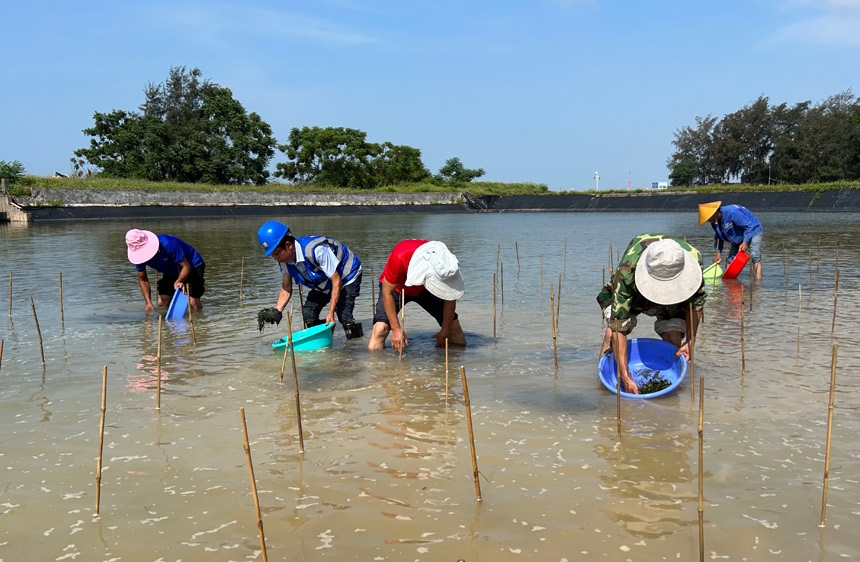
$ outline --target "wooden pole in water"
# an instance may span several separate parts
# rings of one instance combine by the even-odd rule
[[[838,290],[839,272],[838,268],[835,275],[834,290],[834,303],[832,320],[830,341],[833,342],[836,316],[837,308]]]
[[[558,372],[557,345],[557,341],[555,325],[555,318],[554,295],[554,289],[552,283],[550,285],[550,290],[551,304],[550,308],[551,316],[551,323],[553,343],[554,358],[555,366],[555,371]]]
[[[243,289],[244,267],[244,257],[242,257],[241,265],[240,278],[240,299],[243,299]]]
[[[493,338],[494,344],[496,341],[496,277],[494,273],[493,282]]]
[[[559,276],[558,287],[558,297],[556,305],[555,327],[557,334],[559,331],[559,325],[560,309],[561,297],[562,275],[560,272]]]
[[[610,240],[609,245],[609,265],[610,277],[612,276],[613,270],[613,261],[612,244]]]
[[[296,364],[294,352],[294,348],[292,338],[292,331],[290,330],[288,337],[288,346],[290,353],[295,392],[296,410],[298,434],[299,438],[300,452],[304,453],[303,435],[302,422],[301,405],[297,374]]]
[[[497,276],[499,275],[500,265],[501,262],[500,257],[500,243],[497,247],[497,265],[496,272]]]
[[[694,362],[694,349],[693,326],[694,322],[693,315],[693,305],[690,301],[688,310],[690,321],[689,327],[690,331],[688,335],[688,339],[690,351],[690,359],[689,363],[691,387],[691,403],[695,398],[695,385]]]
[[[540,275],[541,297],[541,307],[542,309],[543,299],[543,256],[541,253],[540,258]]]
[[[192,339],[194,347],[196,348],[196,335],[194,326],[193,322],[192,307],[189,301],[188,311],[189,321],[192,335]],[[189,285],[185,284],[185,289],[187,295],[188,293],[188,286]]]
[[[517,262],[518,266],[518,270],[517,274],[519,277],[520,269],[520,263],[518,253],[518,244],[515,240],[515,249]]]
[[[745,347],[744,334],[744,306],[745,296],[744,287],[745,286],[741,285],[741,293],[742,301],[740,309],[741,313],[740,320],[741,318],[741,346],[742,368],[742,375],[741,380],[742,382],[745,374],[745,352],[744,345]]]
[[[256,520],[260,542],[263,562],[267,562],[267,554],[263,523],[262,519],[252,461],[244,410],[244,408],[240,408],[240,413],[242,424],[244,443],[244,449],[248,465],[255,508]]]
[[[820,265],[821,244],[821,237],[819,234],[818,245],[817,258],[816,269],[816,273],[818,273]]]
[[[825,523],[827,494],[828,492],[830,455],[832,428],[832,422],[835,394],[835,376],[838,345],[832,345],[831,375],[828,414],[825,459],[825,463],[823,483],[823,493],[822,500],[821,517],[819,526],[823,527]]]
[[[13,278],[13,274],[10,270],[9,275],[9,317],[11,320],[12,316],[12,296]]]
[[[4,340],[2,339],[0,339],[0,368],[2,368],[2,360],[3,348]]]
[[[373,269],[371,265],[370,269],[371,285],[371,327],[372,329],[373,319],[375,316],[376,305],[375,290],[375,285],[376,281],[373,273]]]
[[[800,327],[801,321],[802,299],[802,289],[800,284],[798,284],[798,315],[797,338],[796,363],[799,362],[800,340]]]
[[[399,360],[402,361],[402,357],[405,338],[405,286],[401,294],[401,308],[400,312],[401,316],[400,321],[401,326],[400,345]],[[495,322],[495,311],[494,313],[494,324]]]
[[[292,327],[293,307],[291,302],[290,310],[287,314],[288,322],[288,342],[284,349],[284,353],[280,375],[280,384],[283,384],[283,381],[287,356],[292,343]]]
[[[504,278],[503,273],[504,271],[503,266],[503,262],[501,262],[500,285],[501,306],[502,310],[502,314],[503,314],[504,304]]]
[[[39,341],[40,347],[41,359],[43,366],[45,363],[45,359],[43,345],[43,341],[36,312],[34,301],[31,295],[30,300],[33,313]]]
[[[704,541],[703,518],[703,394],[704,390],[703,383],[703,378],[700,378],[698,433],[698,511],[699,533],[699,546],[700,562],[704,562]]]
[[[605,264],[602,268],[603,273],[602,278],[602,285],[600,286],[605,286],[606,284],[605,280],[606,276],[606,267]]]
[[[446,409],[448,405],[449,381],[449,371],[448,348],[448,338],[445,338],[445,382],[445,397]],[[2,351],[2,347],[0,347],[0,351]]]
[[[479,472],[477,462],[472,420],[470,400],[467,381],[464,366],[460,367],[463,386],[464,398],[466,409],[469,435],[473,470],[473,475],[476,491],[477,501],[482,501],[479,477]]]
[[[156,404],[156,408],[160,410],[161,376],[161,355],[162,333],[163,316],[159,315],[158,333],[157,352],[157,383]]]
[[[615,331],[612,336],[613,355],[616,367],[616,379],[617,413],[617,427],[618,435],[621,436],[621,405],[620,396],[621,392],[620,373],[620,365],[618,357],[618,349],[620,345],[620,338],[618,330],[618,320],[616,317],[615,322]]]
[[[298,283],[298,289],[300,305],[300,311],[303,311],[303,300],[302,285]],[[303,328],[305,327],[304,325]]]
[[[62,272],[59,272],[59,301],[61,313],[61,323],[64,323],[64,310],[63,303],[62,280]]]
[[[103,442],[105,422],[106,404],[107,365],[103,366],[103,380],[101,402],[101,409],[98,452],[97,461],[96,491],[95,514],[99,516],[100,508],[100,488],[102,472],[102,464]]]

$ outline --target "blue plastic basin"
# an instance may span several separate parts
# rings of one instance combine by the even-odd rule
[[[181,318],[185,315],[188,305],[188,296],[180,289],[176,289],[170,303],[165,317],[169,319]]]
[[[297,332],[292,335],[294,350],[314,350],[326,348],[332,346],[334,322],[329,324],[322,324]],[[288,337],[285,337],[272,343],[272,347],[276,349],[283,349],[288,346]]]
[[[669,394],[675,391],[685,377],[687,369],[687,361],[684,356],[676,357],[677,347],[663,340],[648,338],[628,339],[628,368],[632,378],[638,385],[642,384],[644,378],[654,373],[660,375],[671,383],[669,387],[657,392],[646,394],[631,394],[621,390],[621,396],[631,398],[653,398]],[[610,353],[601,358],[598,367],[598,376],[603,385],[613,393],[617,393],[617,373],[614,355]]]

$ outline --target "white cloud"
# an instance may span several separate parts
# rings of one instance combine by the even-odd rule
[[[362,44],[379,43],[379,39],[344,26],[328,19],[272,9],[257,8],[244,5],[222,3],[218,4],[164,5],[158,11],[147,7],[147,16],[158,21],[159,27],[167,27],[180,31],[184,37],[191,37],[206,43],[229,43],[237,37],[253,36],[274,39],[306,39],[334,46],[350,46]]]
[[[794,2],[795,6],[803,9],[805,16],[778,29],[770,39],[778,42],[801,43],[838,47],[860,48],[860,0],[801,0]]]

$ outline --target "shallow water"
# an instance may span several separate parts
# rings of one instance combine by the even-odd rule
[[[288,222],[296,234],[326,234],[347,242],[364,262],[365,277],[356,315],[369,335],[371,307],[370,267],[378,277],[391,246],[404,237],[442,239],[459,256],[468,288],[458,307],[470,346],[449,351],[449,394],[446,406],[446,353],[432,346],[433,322],[418,308],[405,308],[410,345],[401,362],[393,351],[368,353],[361,342],[347,342],[338,326],[333,349],[296,354],[306,453],[299,454],[291,369],[279,383],[283,355],[273,353],[269,343],[285,335],[285,324],[258,334],[255,313],[275,302],[280,274],[255,243],[258,219],[0,225],[1,295],[8,297],[8,270],[13,272],[12,319],[0,301],[0,336],[4,341],[0,382],[0,560],[262,560],[238,409],[245,411],[269,556],[273,560],[698,560],[698,394],[692,402],[689,377],[676,394],[659,399],[622,401],[622,437],[616,433],[616,399],[596,381],[602,317],[594,299],[610,256],[641,231],[671,231],[711,255],[710,228],[696,226],[695,214],[507,214],[304,217]],[[858,222],[856,214],[764,214],[764,282],[751,285],[746,269],[737,281],[714,284],[696,349],[695,377],[704,377],[704,537],[706,558],[724,560],[857,560],[860,548],[853,526],[859,516],[857,350],[849,310],[858,297]],[[162,333],[162,409],[155,410],[158,315],[144,313],[133,267],[126,261],[123,233],[134,226],[175,234],[197,246],[207,262],[205,310],[194,318],[194,337],[187,321],[166,321]],[[839,347],[826,527],[819,528],[824,467],[837,242],[839,247],[839,302],[834,341]],[[109,366],[100,517],[94,515],[102,366]],[[483,502],[476,504],[460,365],[468,377]],[[550,283],[556,292],[562,274],[556,374],[550,324]],[[34,297],[47,362],[43,369],[30,298]],[[641,318],[634,337],[655,337],[649,319]],[[744,291],[744,375],[740,335],[742,287]],[[494,324],[492,283],[501,257]],[[59,316],[58,273],[63,272],[63,322]],[[798,284],[803,289],[798,353]]]

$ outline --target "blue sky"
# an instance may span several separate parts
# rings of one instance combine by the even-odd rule
[[[600,172],[600,189],[626,188],[629,174],[634,188],[667,179],[674,129],[693,124],[696,115],[725,115],[765,94],[774,103],[816,102],[851,87],[856,95],[860,71],[860,0],[727,0],[719,2],[584,0],[483,1],[413,0],[349,0],[214,2],[16,2],[5,5],[0,46],[0,160],[20,160],[31,174],[69,173],[72,152],[90,143],[80,130],[92,125],[94,111],[134,110],[142,103],[145,84],[164,81],[171,66],[199,67],[206,78],[229,88],[247,110],[259,113],[282,143],[294,126],[342,126],[364,130],[373,142],[389,141],[421,149],[425,165],[434,172],[450,157],[458,156],[467,167],[486,169],[485,180],[542,182],[555,190],[594,188],[593,172]],[[270,166],[286,157],[278,150]]]

